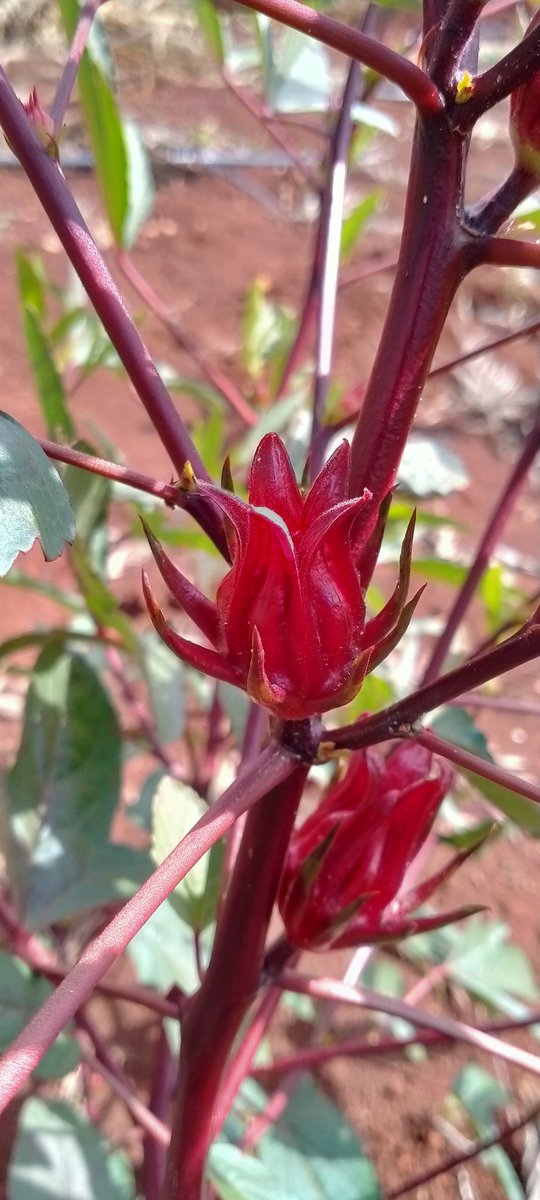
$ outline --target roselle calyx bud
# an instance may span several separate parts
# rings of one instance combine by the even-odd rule
[[[528,79],[510,94],[510,134],[518,164],[529,172],[536,180],[540,180],[540,72],[537,68]],[[525,34],[526,39],[537,28],[540,21],[540,11],[533,16]]]
[[[303,949],[350,947],[394,940],[424,930],[433,929],[478,910],[470,907],[434,917],[410,916],[459,865],[471,851],[455,856],[444,869],[415,889],[398,897],[407,870],[428,836],[439,807],[451,783],[453,773],[447,764],[413,741],[402,742],[385,759],[372,748],[353,753],[345,778],[330,787],[318,808],[291,837],[279,889],[278,903],[289,943]]]
[[[52,159],[58,160],[59,154],[58,144],[55,137],[54,123],[50,115],[43,107],[39,99],[36,87],[33,87],[28,100],[23,107],[43,147]]]
[[[172,563],[157,540],[146,530],[155,561],[170,591],[212,646],[208,649],[177,634],[168,624],[151,591],[148,577],[143,573],[143,586],[150,616],[161,637],[181,659],[209,675],[245,689],[251,697],[281,719],[303,719],[349,702],[357,693],[365,676],[393,647],[410,620],[419,594],[407,604],[413,526],[411,522],[403,543],[398,582],[392,597],[378,615],[367,621],[362,579],[364,555],[371,557],[370,528],[361,518],[372,497],[369,492],[349,498],[350,446],[345,440],[329,459],[305,495],[299,488],[285,446],[276,434],[268,434],[258,445],[250,471],[247,503],[234,494],[229,471],[224,489],[197,480],[196,490],[219,508],[225,519],[232,566],[220,584],[213,604]]]

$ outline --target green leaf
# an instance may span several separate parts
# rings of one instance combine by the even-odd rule
[[[461,774],[493,805],[513,821],[536,836],[540,836],[540,806],[516,792],[473,771],[458,768]],[[438,735],[492,763],[496,762],[489,751],[486,737],[476,725],[467,710],[453,707],[444,710],[431,723],[431,727]]]
[[[398,480],[402,487],[416,496],[423,497],[431,495],[447,495],[466,486],[468,482],[468,476],[462,460],[437,437],[414,434],[407,441],[398,472]]]
[[[341,233],[340,254],[342,264],[348,259],[355,249],[371,216],[378,210],[382,197],[382,193],[379,189],[370,193],[359,202],[348,216],[343,221]]]
[[[67,407],[64,386],[54,360],[51,341],[45,330],[43,322],[46,307],[45,292],[46,286],[42,269],[37,260],[32,260],[19,250],[16,255],[19,289],[19,296],[22,310],[24,331],[29,360],[31,364],[45,422],[49,437],[53,439],[71,439],[74,435],[74,428]]]
[[[448,584],[456,589],[462,585],[468,574],[467,568],[453,561],[436,558],[416,558],[411,564],[412,571],[423,579],[431,579]]]
[[[523,951],[510,940],[508,929],[503,923],[476,916],[470,919],[465,927],[453,925],[427,934],[417,935],[403,943],[403,953],[414,961],[444,963],[451,978],[473,995],[494,1009],[517,1018],[525,1015],[528,1010],[527,1002],[536,1003],[539,995],[528,958]]]
[[[191,4],[197,18],[198,23],[212,54],[221,67],[224,63],[224,48],[220,22],[213,0],[191,0]]]
[[[237,1147],[223,1142],[218,1142],[212,1146],[209,1157],[208,1170],[209,1177],[221,1200],[294,1200],[288,1187],[276,1186],[276,1179],[270,1170],[261,1162]]]
[[[66,542],[72,542],[75,535],[73,515],[64,486],[56,470],[37,442],[8,414],[0,413],[0,575],[5,575],[19,553],[28,551],[36,539],[40,540],[44,556],[48,560],[56,559],[61,553]]]
[[[131,246],[153,203],[154,194],[148,160],[135,126],[121,117],[113,91],[108,61],[100,44],[96,26],[83,56],[78,73],[79,92],[99,184],[112,232],[117,245],[126,248]],[[75,30],[79,8],[77,0],[60,0],[60,10],[67,35],[71,38]]]
[[[7,779],[13,845],[12,882],[19,895],[19,906],[34,928],[58,918],[59,906],[67,916],[65,897],[89,881],[106,860],[110,825],[119,799],[121,751],[121,738],[116,715],[102,684],[86,660],[77,655],[63,652],[54,644],[47,646],[37,661],[26,701],[23,731],[17,759]]]
[[[264,56],[266,96],[269,105],[278,112],[286,113],[305,112],[325,112],[328,106],[332,87],[328,52],[320,43],[303,34],[291,29],[277,31],[273,27],[258,20],[266,42]]]
[[[337,1108],[309,1078],[303,1078],[291,1097],[284,1113],[258,1143],[257,1153],[274,1180],[274,1186],[282,1188],[290,1200],[363,1200],[380,1200],[381,1193],[371,1162],[365,1155],[356,1134]]]
[[[26,964],[0,950],[0,1051],[4,1051],[53,991],[52,985],[32,972]],[[64,1031],[56,1040],[35,1069],[34,1077],[44,1079],[61,1078],[76,1068],[80,1060],[80,1052],[78,1044],[71,1035]]]
[[[18,1133],[8,1173],[8,1189],[10,1200],[44,1200],[49,1197],[65,1200],[135,1200],[136,1189],[131,1167],[126,1156],[109,1145],[82,1113],[61,1102],[47,1102],[33,1097],[25,1103],[20,1117]]]
[[[187,785],[168,776],[164,776],[159,782],[153,800],[152,844],[151,851],[153,860],[158,866],[207,810],[207,806],[194,790]],[[223,842],[215,845],[192,869],[171,895],[170,900],[184,921],[197,931],[202,930],[214,920],[220,888],[223,860]]]
[[[49,437],[54,440],[64,439],[69,440],[74,436],[74,428],[67,409],[65,392],[62,380],[58,372],[45,334],[39,323],[38,319],[31,310],[25,310],[23,316],[24,330],[28,353],[35,379],[44,419]]]
[[[19,291],[24,309],[31,309],[42,321],[46,315],[46,297],[47,285],[42,261],[40,257],[33,255],[27,255],[18,249],[16,256],[18,275]]]
[[[256,278],[247,291],[244,305],[243,322],[244,341],[243,348],[243,360],[245,368],[251,378],[256,381],[260,378],[266,366],[271,363],[282,365],[293,335],[294,327],[294,320],[286,309],[267,299],[267,282]]]
[[[460,769],[461,772],[476,789],[496,808],[515,823],[535,836],[540,838],[540,807],[537,803],[498,783],[483,777],[475,772]]]

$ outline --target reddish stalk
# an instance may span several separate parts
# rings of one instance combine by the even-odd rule
[[[452,706],[459,705],[463,707],[492,710],[496,711],[540,717],[540,704],[511,698],[497,697],[484,694],[471,693],[465,695],[458,701],[451,701]]]
[[[62,127],[73,88],[75,84],[80,64],[96,14],[104,0],[86,0],[80,10],[76,27],[62,75],[50,110],[50,115],[53,122],[55,141],[62,132]]]
[[[443,112],[443,102],[438,90],[421,69],[394,51],[385,46],[376,39],[347,26],[295,0],[239,0],[242,4],[324,43],[371,68],[396,84],[425,116]]]
[[[154,1115],[134,1093],[129,1083],[119,1071],[106,1066],[98,1057],[82,1051],[83,1061],[89,1066],[91,1070],[101,1075],[111,1089],[123,1102],[135,1122],[139,1126],[161,1147],[167,1147],[170,1141],[170,1131],[167,1126]]]
[[[154,1078],[149,1101],[149,1108],[154,1117],[165,1124],[175,1086],[176,1070],[171,1053],[166,1032],[162,1023],[155,1057]],[[160,1195],[165,1171],[166,1157],[166,1150],[170,1141],[170,1130],[168,1129],[167,1143],[159,1144],[149,1131],[149,1136],[144,1138],[143,1149],[144,1153],[143,1172],[144,1193],[148,1200],[153,1200]]]
[[[499,336],[472,350],[462,353],[429,371],[428,378],[433,379],[451,371],[456,367],[477,357],[490,352],[519,339],[540,331],[540,320],[535,320],[516,330]]]
[[[397,999],[363,988],[356,989],[331,978],[312,978],[289,971],[285,971],[275,980],[276,986],[318,999],[341,1002],[376,1011],[405,1020],[415,1025],[443,1033],[454,1039],[514,1064],[536,1075],[540,1075],[540,1057],[505,1043],[495,1037],[458,1020],[423,1010]]]
[[[357,493],[366,486],[373,494],[373,518],[374,522],[381,502],[394,483],[400,459],[450,304],[460,282],[469,268],[467,251],[471,237],[461,224],[464,173],[468,146],[467,141],[451,134],[445,121],[436,117],[418,120],[414,138],[401,246],[390,304],[352,444],[351,493]]]
[[[475,265],[494,265],[510,267],[537,269],[540,267],[540,244],[536,242],[529,242],[508,237],[490,237],[479,243]]]
[[[186,494],[174,483],[169,484],[152,478],[123,466],[69,447],[43,439],[36,439],[46,455],[53,460],[85,470],[126,485],[160,499],[169,507],[185,507]]]
[[[464,770],[471,771],[536,803],[540,803],[540,786],[521,779],[505,769],[483,759],[435,734],[430,730],[422,730],[415,735],[415,740],[432,752],[440,755]]]
[[[537,28],[530,33],[496,64],[474,79],[473,90],[469,99],[459,104],[454,103],[451,117],[455,128],[466,131],[471,129],[480,116],[506,97],[536,70],[540,61],[540,30]]]
[[[168,331],[179,348],[191,358],[202,374],[229,406],[248,427],[253,427],[258,419],[257,413],[253,411],[241,393],[222,371],[212,365],[190,337],[180,328],[159,296],[137,268],[128,253],[117,247],[116,259],[126,278],[150,310]]]
[[[126,308],[118,290],[96,246],[59,168],[41,145],[2,68],[0,68],[0,123],[9,142],[19,160],[112,342],[140,399],[178,474],[182,474],[186,461],[190,461],[196,475],[207,480],[209,476],[180,416]],[[214,508],[197,495],[188,495],[184,505],[226,555],[226,543],[221,518]]]
[[[308,765],[298,766],[287,780],[278,785],[249,813],[226,898],[219,917],[211,958],[200,989],[190,1002],[183,1018],[178,1091],[173,1115],[171,1148],[168,1159],[164,1197],[168,1200],[200,1200],[207,1152],[216,1130],[216,1119],[223,1114],[216,1107],[226,1064],[241,1023],[257,993],[267,931],[281,872],[285,852],[308,770]]]
[[[337,1057],[354,1058],[367,1058],[401,1053],[404,1049],[416,1045],[429,1046],[444,1046],[457,1040],[451,1035],[442,1031],[428,1030],[422,1031],[418,1030],[412,1035],[401,1040],[394,1037],[382,1038],[376,1041],[359,1038],[317,1046],[312,1046],[276,1059],[272,1063],[259,1067],[253,1067],[250,1073],[251,1077],[264,1079],[270,1076],[320,1067]],[[518,1020],[502,1019],[475,1026],[480,1032],[491,1033],[511,1032],[537,1024],[540,1020],[540,1012],[537,1010]]]
[[[263,994],[247,1030],[235,1055],[229,1065],[218,1095],[218,1099],[214,1115],[214,1129],[217,1136],[232,1107],[235,1099],[245,1078],[252,1073],[252,1065],[262,1040],[266,1034],[273,1016],[282,998],[280,989],[268,988]]]
[[[323,732],[323,742],[337,748],[356,749],[411,732],[416,722],[423,716],[443,704],[534,658],[540,654],[540,625],[530,625],[492,650],[472,660],[419,689],[395,704],[349,726]]]
[[[435,646],[421,681],[425,684],[431,682],[440,673],[456,632],[461,624],[478,586],[515,505],[518,496],[526,481],[529,470],[540,449],[540,408],[537,413],[534,425],[524,443],[518,459],[506,483],[495,504],[466,577],[458,592],[446,621],[445,627]]]
[[[512,1122],[505,1122],[494,1135],[478,1141],[469,1149],[452,1156],[437,1166],[419,1174],[402,1185],[385,1193],[385,1200],[399,1200],[403,1196],[423,1186],[436,1178],[472,1161],[481,1154],[517,1133],[528,1124],[536,1119],[540,1111],[540,1104],[536,1103],[520,1118]]]
[[[292,164],[303,177],[305,182],[317,193],[319,186],[319,182],[304,161],[296,148],[292,146],[289,140],[272,126],[275,119],[271,113],[266,111],[264,105],[256,96],[252,95],[244,88],[239,87],[232,76],[225,70],[223,74],[224,82],[241,106],[252,115],[254,119],[265,131],[268,137],[288,155]]]
[[[120,956],[134,936],[178,884],[207,851],[232,825],[239,816],[292,774],[298,761],[290,750],[273,744],[227,790],[203,816],[106,927],[83,952],[81,958],[0,1059],[0,1113],[4,1110],[21,1088],[61,1030],[91,994],[106,972]]]

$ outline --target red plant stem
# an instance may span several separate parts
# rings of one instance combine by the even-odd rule
[[[169,484],[152,478],[123,466],[78,450],[44,439],[36,439],[46,455],[52,459],[102,476],[121,483],[160,499],[169,507],[185,507],[186,494],[174,483]]]
[[[51,982],[58,983],[66,978],[68,970],[60,966],[50,951],[41,943],[37,937],[20,922],[16,912],[5,896],[0,893],[0,922],[8,936],[11,952],[27,964],[33,972],[40,974]],[[159,1015],[178,1019],[180,1015],[180,1005],[141,985],[127,986],[118,986],[106,983],[99,983],[95,990],[106,997],[134,1003],[155,1012]]]
[[[288,155],[292,163],[301,174],[309,186],[317,193],[319,186],[318,181],[304,161],[296,148],[292,146],[289,140],[273,127],[274,118],[272,113],[267,111],[263,103],[255,96],[249,93],[245,88],[239,87],[234,79],[228,72],[224,70],[223,79],[226,85],[244,109],[250,113],[259,125],[263,127],[268,137]]]
[[[294,0],[240,0],[242,5],[261,13],[324,43],[371,68],[396,84],[421,112],[427,115],[443,112],[443,102],[438,90],[422,70],[399,54],[385,46],[376,39],[343,24]]]
[[[456,596],[442,632],[435,646],[423,676],[422,683],[429,683],[440,673],[454,637],[463,620],[482,577],[489,565],[490,559],[502,535],[503,530],[512,512],[519,494],[526,481],[529,470],[540,449],[540,408],[533,426],[524,443],[518,459],[494,506],[466,577]]]
[[[373,260],[366,261],[362,265],[341,274],[338,284],[339,290],[345,289],[374,275],[391,270],[395,269],[398,261],[394,253],[386,255],[382,255]]]
[[[250,1077],[257,1079],[264,1079],[274,1075],[287,1074],[292,1071],[307,1070],[320,1067],[338,1057],[353,1058],[367,1058],[401,1053],[405,1049],[413,1045],[434,1046],[443,1046],[456,1040],[454,1036],[446,1032],[432,1030],[418,1031],[402,1040],[394,1037],[384,1038],[376,1041],[359,1038],[353,1038],[340,1042],[308,1047],[294,1053],[275,1059],[272,1063],[250,1069]],[[518,1029],[529,1027],[540,1022],[540,1011],[536,1010],[519,1020],[501,1019],[474,1027],[481,1032],[488,1033],[512,1032]]]
[[[268,988],[263,994],[257,1009],[253,1015],[250,1024],[234,1057],[228,1066],[225,1078],[219,1091],[217,1104],[214,1113],[214,1133],[218,1134],[231,1109],[237,1094],[244,1080],[251,1072],[252,1065],[262,1039],[265,1035],[272,1018],[282,998],[282,994],[279,988]]]
[[[258,417],[239,391],[222,371],[212,365],[190,337],[180,328],[159,296],[138,270],[127,251],[117,248],[116,259],[126,278],[151,311],[167,329],[176,343],[193,361],[207,380],[248,427],[252,427],[256,424]]]
[[[170,776],[175,779],[185,781],[186,772],[179,763],[172,758],[160,741],[155,727],[147,708],[138,695],[126,671],[122,655],[116,647],[105,648],[105,655],[108,667],[112,675],[116,680],[126,703],[130,706],[139,725],[141,735],[147,742],[150,750],[156,760],[160,762]]]
[[[100,1074],[109,1085],[111,1089],[124,1103],[136,1124],[142,1128],[150,1138],[154,1139],[158,1146],[165,1147],[170,1143],[170,1132],[166,1125],[155,1117],[152,1113],[134,1093],[128,1082],[118,1070],[105,1066],[98,1056],[94,1057],[83,1051],[82,1054],[83,1060],[92,1070]]]
[[[499,1144],[516,1133],[536,1118],[540,1112],[540,1105],[538,1102],[528,1110],[526,1114],[512,1122],[505,1122],[494,1135],[478,1141],[469,1149],[447,1158],[444,1162],[422,1173],[393,1189],[385,1192],[385,1200],[398,1200],[403,1196],[421,1187],[435,1179],[473,1160],[485,1151]]]
[[[50,111],[54,127],[54,136],[56,140],[61,133],[64,120],[72,91],[76,81],[77,75],[82,57],[96,13],[104,0],[87,0],[80,9],[76,29],[71,44],[66,62]]]
[[[419,689],[395,704],[349,726],[323,732],[323,742],[338,748],[356,749],[383,741],[405,732],[411,732],[413,726],[422,716],[443,704],[536,657],[540,652],[540,625],[531,625],[485,654],[472,660]]]
[[[432,54],[428,55],[430,76],[444,93],[455,85],[460,69],[466,67],[471,70],[476,67],[478,55],[475,48],[473,62],[465,61],[468,57],[467,52],[470,47],[470,42],[485,0],[451,0],[445,10],[444,15],[434,36],[434,49]]]
[[[128,314],[119,292],[92,238],[61,171],[39,142],[4,72],[0,66],[0,123],[63,246],[122,362],[130,379],[177,471],[181,476],[186,461],[190,461],[196,475],[208,481],[209,476],[180,416],[132,320]],[[221,516],[199,496],[191,494],[186,497],[185,506],[226,555],[226,543]]]
[[[371,1009],[409,1022],[418,1026],[444,1033],[450,1037],[512,1063],[536,1075],[540,1075],[540,1057],[506,1043],[495,1037],[456,1019],[429,1012],[407,1004],[403,1001],[362,987],[357,989],[331,978],[313,978],[285,970],[275,981],[276,986],[318,999],[342,1002],[365,1009]]]
[[[176,1072],[172,1057],[166,1032],[162,1024],[155,1056],[154,1077],[149,1103],[149,1108],[154,1117],[164,1124],[167,1116],[175,1085]],[[163,1182],[166,1160],[165,1145],[159,1144],[149,1131],[149,1136],[145,1137],[143,1145],[144,1158],[143,1165],[143,1183],[146,1200],[155,1200],[160,1194]]]
[[[446,121],[435,118],[418,120],[414,136],[401,248],[388,312],[352,444],[351,495],[366,487],[373,493],[372,518],[374,524],[382,501],[394,484],[402,453],[450,303],[461,280],[469,268],[467,250],[472,239],[460,222],[464,172],[468,147],[467,141],[450,134]]]
[[[505,237],[490,237],[484,240],[480,239],[476,253],[476,265],[494,265],[536,269],[540,268],[540,246],[538,242],[527,241]]]
[[[429,371],[428,378],[432,379],[440,376],[452,370],[456,367],[481,355],[492,351],[521,338],[535,333],[540,330],[540,320],[535,320],[516,330],[502,335],[474,349],[462,353]]]
[[[113,963],[118,959],[134,936],[178,884],[207,851],[231,826],[240,815],[293,773],[298,762],[292,751],[274,743],[232,784],[214,805],[203,816],[106,927],[83,952],[81,958],[0,1059],[0,1113],[4,1110],[20,1089],[64,1026],[87,999]]]
[[[489,194],[481,199],[473,208],[467,210],[466,220],[468,228],[478,235],[494,234],[511,215],[518,206],[534,189],[536,185],[536,179],[533,173],[520,164],[516,164],[506,179]]]
[[[324,412],[329,388],[332,363],[337,290],[348,156],[353,126],[351,111],[358,89],[360,70],[358,63],[352,61],[347,77],[330,150],[326,181],[321,204],[317,249],[321,248],[320,290],[316,305],[317,320],[316,352],[313,407],[310,447],[310,476],[312,482],[321,471],[328,436],[323,425]]]
[[[469,100],[460,104],[454,104],[451,116],[454,126],[462,131],[470,130],[481,115],[490,109],[532,75],[540,64],[540,31],[537,27],[496,64],[474,79],[473,91]]]
[[[536,803],[540,803],[540,786],[521,779],[505,769],[483,759],[435,734],[430,730],[423,730],[415,736],[415,740],[432,752],[442,756],[465,770],[473,772],[499,785],[514,791]]]
[[[241,1146],[246,1151],[252,1149],[262,1137],[269,1127],[277,1123],[284,1112],[299,1081],[300,1073],[292,1072],[269,1097],[262,1111],[252,1119],[242,1139]]]
[[[484,694],[471,693],[461,697],[459,701],[451,701],[451,705],[490,710],[540,717],[540,704],[513,698],[498,697]]]
[[[226,1063],[241,1023],[257,993],[267,931],[282,868],[283,860],[308,770],[307,764],[297,767],[287,780],[278,785],[249,813],[231,881],[218,923],[210,961],[199,992],[191,1000],[183,1018],[178,1089],[173,1116],[171,1147],[168,1159],[164,1196],[168,1200],[200,1200],[207,1152],[215,1131],[216,1106]]]

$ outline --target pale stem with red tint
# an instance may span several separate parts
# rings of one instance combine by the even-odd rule
[[[0,1061],[0,1112],[4,1111],[8,1104],[17,1094],[56,1037],[101,981],[106,972],[120,956],[135,935],[191,869],[244,812],[295,771],[298,761],[294,753],[281,746],[271,744],[203,816],[106,927],[83,952],[78,962],[5,1052]]]

